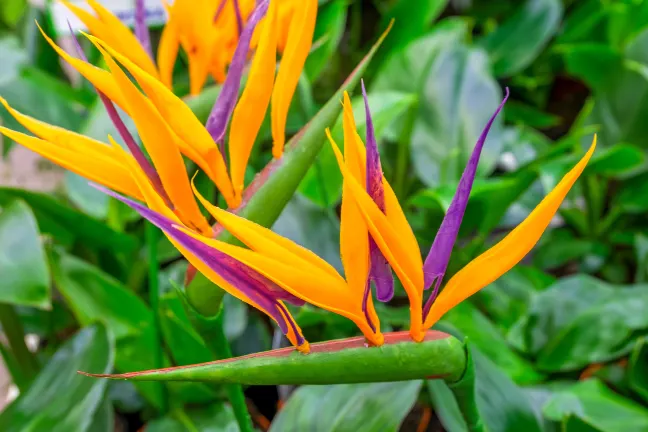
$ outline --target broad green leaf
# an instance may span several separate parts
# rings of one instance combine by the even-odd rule
[[[470,347],[474,365],[475,385],[475,401],[485,429],[489,431],[542,431],[543,429],[538,415],[534,410],[533,402],[527,393],[513,382],[506,373],[501,370],[474,346]],[[439,380],[428,381],[428,386],[436,413],[445,429],[449,432],[464,432],[468,431],[464,418],[460,414],[456,399],[448,385]],[[453,330],[454,336],[461,337],[460,333]]]
[[[29,207],[23,201],[17,200],[5,206],[0,206],[0,275],[0,302],[18,305],[37,307],[43,309],[50,309],[50,282],[48,265],[35,218]]]
[[[214,403],[206,407],[185,410],[179,409],[175,410],[163,417],[151,421],[146,424],[145,429],[148,432],[184,432],[188,431],[213,432],[238,432],[239,429],[230,407],[221,403]]]
[[[637,331],[648,328],[648,317],[640,311],[648,307],[648,292],[645,286],[616,287],[584,275],[577,275],[561,280],[534,298],[528,313],[513,327],[511,338],[522,341],[527,352],[537,356],[537,367],[545,371],[566,371],[575,370],[591,363],[606,362],[630,351],[632,347],[632,335]]]
[[[501,330],[508,329],[527,311],[532,298],[537,293],[542,291],[555,282],[555,278],[533,267],[518,265],[474,295],[473,300],[480,310],[485,312]]]
[[[623,186],[613,198],[613,206],[622,209],[624,212],[636,214],[644,214],[648,209],[648,200],[644,199],[644,198],[648,192],[648,173],[643,173],[628,179],[624,182]]]
[[[28,6],[27,0],[4,0],[0,6],[0,19],[6,26],[11,27],[15,27],[25,12]]]
[[[562,5],[560,0],[526,0],[513,14],[509,16],[503,24],[494,31],[486,36],[479,42],[488,52],[493,66],[493,70],[496,76],[510,76],[522,70],[532,63],[558,29],[562,13]]]
[[[301,196],[297,195],[289,201],[284,210],[273,226],[274,231],[315,253],[337,269],[342,272],[342,266],[340,258],[339,239],[340,221],[332,209],[322,209]]]
[[[111,401],[108,397],[104,397],[99,406],[95,412],[92,422],[87,431],[96,432],[114,432],[115,426],[115,412]]]
[[[648,134],[648,126],[643,120],[648,110],[648,80],[644,72],[648,64],[648,28],[640,33],[629,42],[622,52],[622,66],[619,68],[619,61],[610,62],[611,66],[605,65],[606,76],[610,77],[600,82],[593,81],[594,106],[591,113],[586,120],[586,124],[599,127],[599,141],[603,148],[621,142],[632,144],[645,148],[646,144],[645,138]],[[591,68],[595,69],[604,63],[596,56],[590,56],[597,62],[592,64]]]
[[[562,50],[568,73],[581,79],[593,89],[604,89],[608,86],[612,86],[623,71],[623,54],[617,50],[605,44],[584,43],[565,47]]]
[[[484,51],[470,47],[462,43],[466,33],[466,23],[454,20],[440,22],[433,32],[409,44],[405,50],[390,59],[381,70],[372,88],[374,91],[394,90],[417,94],[419,111],[413,127],[411,142],[412,163],[419,178],[428,186],[433,187],[440,184],[457,182],[482,129],[501,101],[502,93],[493,77]],[[481,157],[478,173],[483,175],[491,172],[498,157],[503,143],[501,132],[501,118],[497,118],[492,128]]]
[[[336,206],[341,198],[342,188],[342,177],[331,147],[327,142],[321,150],[313,166],[310,167],[299,186],[299,192],[318,205],[327,208]],[[416,102],[416,97],[411,94],[387,91],[385,92],[371,92],[368,96],[376,138],[380,140],[387,128]],[[359,135],[364,139],[366,132],[366,121],[364,109],[364,101],[360,95],[352,99],[353,110]],[[342,118],[340,115],[331,131],[333,137],[338,146],[343,146]]]
[[[443,322],[449,323],[469,339],[470,343],[491,359],[498,367],[517,383],[524,384],[529,384],[537,382],[543,378],[541,374],[537,373],[529,362],[520,356],[508,346],[504,337],[488,318],[469,302],[463,302],[452,309],[444,316]]]
[[[317,16],[317,20],[313,39],[315,41],[322,40],[321,45],[308,55],[304,68],[305,72],[311,82],[314,82],[329,65],[331,61],[335,61],[337,58],[333,56],[339,44],[344,32],[347,16],[348,3],[344,0],[334,0],[319,9]]]
[[[5,205],[12,200],[19,199],[24,201],[30,206],[38,223],[41,233],[51,234],[59,243],[69,244],[77,240],[81,242],[87,247],[128,252],[133,250],[137,244],[136,240],[131,236],[115,231],[106,225],[86,215],[63,204],[55,198],[45,194],[14,188],[0,187],[0,205]]]
[[[7,432],[22,431],[80,432],[84,431],[93,432],[97,429],[90,429],[96,412],[100,409],[106,388],[106,383],[99,380],[92,380],[78,374],[77,370],[92,370],[108,372],[112,370],[114,351],[112,339],[105,327],[95,324],[81,330],[57,350],[36,378],[28,390],[0,414],[0,429]]]
[[[430,27],[432,23],[443,11],[448,3],[448,0],[396,0],[391,6],[382,16],[382,27],[386,26],[393,18],[394,22],[394,28],[390,37],[385,43],[384,47],[378,55],[377,65],[381,65],[383,60],[400,51],[412,41],[423,35]]]
[[[570,11],[566,15],[563,21],[561,32],[556,38],[556,44],[571,44],[588,41],[604,42],[605,37],[604,33],[601,29],[609,15],[606,4],[597,0],[583,0],[574,4]]]
[[[555,115],[543,111],[533,106],[516,100],[508,101],[504,108],[504,112],[507,122],[524,125],[539,129],[544,129],[561,124],[561,118]]]
[[[595,378],[578,383],[563,391],[555,393],[543,408],[544,415],[553,420],[560,421],[574,415],[594,428],[606,432],[629,431],[637,431],[648,430],[648,411],[640,405],[615,393]]]
[[[648,344],[646,336],[637,339],[635,346],[630,359],[630,366],[628,372],[628,379],[631,389],[644,399],[645,402],[648,402]]]
[[[415,402],[422,385],[422,381],[405,381],[407,382],[318,386],[303,386],[294,393],[273,421],[270,432],[294,430],[318,432],[353,432],[357,431],[370,432],[383,432],[396,431]]]
[[[52,253],[51,258],[53,276],[57,286],[78,321],[83,325],[96,321],[104,322],[116,339],[116,352],[115,369],[125,372],[135,370],[155,368],[154,348],[157,343],[153,326],[153,315],[148,306],[136,295],[120,283],[96,268],[72,256]],[[213,399],[214,393],[201,384],[187,383],[174,383],[170,388],[171,393],[188,402],[203,402]],[[160,387],[157,383],[137,383],[138,390],[155,408],[161,405],[162,395]],[[175,351],[183,349],[181,345],[175,345],[176,341],[189,341],[195,333],[185,326],[175,326],[171,323]],[[191,357],[192,352],[182,353]]]

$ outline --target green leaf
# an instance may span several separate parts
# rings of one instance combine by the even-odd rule
[[[344,33],[347,16],[348,3],[344,0],[335,0],[320,8],[317,15],[317,20],[313,38],[315,42],[321,39],[322,43],[319,47],[309,54],[304,67],[305,72],[311,82],[315,81],[327,67],[328,63],[335,59],[334,55]]]
[[[562,14],[562,3],[558,0],[527,0],[499,27],[493,32],[485,36],[479,43],[488,51],[495,75],[499,77],[510,76],[521,71],[532,63],[558,29]]]
[[[388,29],[378,40],[342,85],[331,98],[298,134],[292,137],[286,145],[282,158],[271,161],[247,188],[239,215],[247,219],[267,227],[272,226],[296,191],[300,183],[321,149],[325,141],[324,129],[333,123],[341,111],[341,101],[343,91],[352,89],[358,83],[368,64],[387,34]],[[222,289],[209,282],[203,275],[199,274],[186,288],[187,299],[196,311],[208,316],[216,315],[221,304],[218,300],[222,298]],[[218,239],[231,243],[235,239],[227,232],[223,232]]]
[[[92,380],[78,374],[77,370],[94,370],[108,372],[112,369],[113,357],[113,342],[106,329],[98,323],[81,330],[72,338],[59,348],[36,378],[28,390],[24,393],[4,411],[0,417],[0,429],[7,432],[20,431],[44,431],[61,432],[95,430],[90,428],[95,414],[100,407],[106,388],[106,383],[98,380]]]
[[[221,403],[215,403],[206,407],[183,410],[176,410],[165,416],[154,420],[147,423],[145,428],[147,432],[184,432],[189,431],[212,432],[235,432],[240,431],[238,427],[233,414],[231,408]]]
[[[382,17],[381,26],[386,27],[390,21],[394,19],[394,29],[378,56],[377,63],[379,65],[391,55],[399,52],[411,42],[424,34],[433,22],[444,10],[449,0],[398,0],[392,3],[391,8],[384,13]]]
[[[370,432],[381,432],[396,431],[415,402],[422,384],[420,380],[407,382],[320,386],[305,386],[298,389],[291,397],[273,421],[270,432],[294,430],[325,432],[353,432],[357,431]]]
[[[637,340],[630,359],[630,366],[628,372],[628,380],[631,388],[648,403],[648,343],[645,336]]]
[[[613,392],[598,380],[591,379],[576,384],[565,390],[555,393],[543,408],[544,415],[553,420],[558,421],[565,419],[569,416],[575,416],[593,427],[605,432],[628,431],[637,431],[648,430],[648,411],[640,405]]]
[[[507,122],[524,125],[539,129],[544,129],[559,125],[561,122],[561,118],[553,114],[547,113],[535,107],[516,100],[512,100],[507,102],[504,108],[504,112]]]
[[[636,331],[648,328],[648,317],[640,311],[648,307],[648,293],[646,286],[616,287],[585,275],[576,275],[561,280],[534,298],[527,314],[512,328],[510,337],[522,341],[525,351],[536,356],[538,368],[545,371],[566,371],[575,370],[592,363],[606,362],[630,351],[632,347],[632,336]]]
[[[338,270],[342,272],[339,244],[340,222],[333,210],[320,208],[299,195],[295,195],[292,200],[288,202],[284,210],[273,226],[273,231],[293,241],[318,255]]]
[[[519,355],[508,346],[504,337],[488,318],[469,302],[464,302],[451,309],[443,318],[443,322],[448,322],[470,340],[472,346],[476,347],[498,365],[500,369],[516,382],[522,384],[530,384],[542,380],[542,375],[536,372],[530,363]]]
[[[625,212],[635,214],[642,214],[648,211],[648,200],[645,199],[646,194],[648,194],[648,173],[642,173],[626,180],[618,192],[613,198],[613,207],[622,209]]]
[[[59,291],[71,309],[76,319],[84,326],[96,321],[104,323],[116,340],[116,357],[115,366],[117,370],[131,370],[135,368],[147,368],[154,367],[153,350],[154,336],[151,312],[141,299],[118,282],[90,265],[72,256],[53,253],[49,256],[53,278]],[[162,397],[159,387],[152,383],[138,383],[138,390],[155,406],[161,406]]]
[[[518,386],[486,356],[473,346],[470,346],[474,366],[475,394],[475,402],[486,431],[536,431],[540,432],[542,428],[539,416],[534,410],[534,406],[528,394]],[[463,417],[459,417],[460,413],[456,398],[449,386],[440,380],[428,381],[435,410],[445,429],[451,432],[462,432],[469,431]],[[458,338],[462,335],[453,332]]]
[[[643,148],[647,146],[645,138],[648,134],[648,124],[643,120],[648,110],[648,82],[645,70],[648,65],[648,28],[629,42],[622,53],[622,67],[619,66],[619,61],[612,62],[605,68],[607,79],[593,82],[594,106],[586,121],[586,125],[593,125],[599,128],[599,138],[602,148],[621,142],[633,144]],[[607,61],[598,61],[590,66],[596,68]]]
[[[542,291],[555,282],[555,278],[533,267],[518,265],[512,269],[474,295],[473,300],[477,307],[491,317],[496,325],[502,330],[507,330],[517,321],[519,317],[525,314],[534,295]]]
[[[127,252],[131,251],[136,247],[137,243],[133,237],[113,230],[106,225],[86,215],[63,204],[53,197],[43,194],[15,188],[0,187],[0,205],[5,205],[12,200],[17,199],[24,200],[31,208],[37,221],[41,232],[51,234],[59,243],[68,244],[78,240],[88,247],[100,249],[106,249]]]
[[[4,0],[0,6],[0,20],[9,27],[15,27],[18,23],[20,19],[24,14],[26,10],[28,5],[27,0]]]
[[[462,43],[466,33],[466,24],[453,19],[439,23],[433,32],[413,42],[400,54],[392,57],[381,70],[372,89],[377,90],[394,90],[416,94],[419,102],[419,111],[414,123],[411,144],[412,162],[419,178],[428,186],[432,187],[440,184],[458,182],[465,165],[484,126],[502,100],[502,94],[497,83],[491,74],[487,58],[484,51],[472,48]],[[498,157],[503,143],[502,137],[501,118],[497,118],[492,128],[481,157],[478,173],[482,176],[491,172]]]
[[[0,302],[46,309],[51,309],[50,294],[49,272],[44,251],[35,218],[29,207],[22,201],[14,201],[8,205],[0,208],[0,275]]]
[[[315,203],[323,207],[334,207],[340,201],[342,192],[342,177],[338,165],[331,147],[327,141],[321,150],[314,164],[308,171],[299,185],[299,192]],[[368,96],[376,138],[379,142],[387,128],[416,102],[415,96],[407,93],[384,91],[386,92],[370,92]],[[364,102],[361,96],[351,99],[358,132],[364,141],[366,127],[366,120],[364,110]],[[342,116],[339,116],[331,132],[335,141],[339,146],[343,146]]]

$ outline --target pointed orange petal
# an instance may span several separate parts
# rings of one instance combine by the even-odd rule
[[[137,199],[141,199],[142,195],[137,186],[132,180],[126,167],[110,156],[111,150],[107,145],[105,154],[90,154],[86,152],[79,151],[79,147],[82,147],[84,143],[71,141],[64,147],[45,140],[26,135],[0,126],[0,132],[14,141],[67,169],[92,181],[113,189]]]
[[[105,42],[93,37],[88,37],[95,45],[100,44],[131,73],[174,133],[178,135],[179,141],[189,146],[198,157],[194,159],[191,154],[186,154],[203,169],[214,182],[230,206],[235,203],[234,196],[230,180],[227,174],[225,163],[216,145],[208,132],[188,106],[155,78],[148,74],[126,58],[118,53]],[[181,151],[185,150],[186,146],[176,142],[178,146],[182,145]]]
[[[422,268],[409,258],[410,254],[406,249],[406,245],[400,238],[398,233],[394,228],[385,214],[380,210],[361,184],[352,175],[346,165],[339,150],[332,139],[327,128],[327,133],[344,179],[364,218],[372,237],[389,263],[400,279],[410,300],[411,324],[411,334],[418,341],[422,336],[422,308],[423,277]]]
[[[204,232],[211,232],[211,228],[201,213],[194,198],[181,154],[175,145],[171,131],[152,103],[145,98],[101,45],[97,44],[96,46],[102,54],[129,108],[128,112],[135,123],[140,136],[162,181],[165,190],[181,215],[184,223]]]
[[[461,302],[498,278],[517,264],[537,243],[567,194],[586,166],[596,147],[596,136],[589,150],[580,161],[538,205],[525,220],[498,243],[472,261],[452,277],[433,304],[424,324],[426,329],[431,327],[448,311]]]
[[[87,0],[89,5],[92,7],[103,24],[105,30],[95,35],[108,42],[141,68],[157,78],[157,70],[150,56],[130,29],[123,24],[121,20],[114,15],[107,9],[95,0]]]
[[[277,250],[273,258],[255,251],[232,245],[213,239],[205,237],[186,229],[181,228],[183,232],[228,255],[257,271],[290,293],[316,306],[346,317],[353,321],[372,341],[383,335],[375,335],[367,325],[361,310],[361,298],[351,292],[341,278],[332,277],[318,271],[313,267],[307,264],[295,262]]]
[[[160,37],[157,54],[157,62],[159,70],[159,76],[162,83],[171,90],[173,89],[173,71],[179,48],[180,43],[175,23],[169,20],[165,26]]]
[[[124,162],[127,162],[130,166],[130,170],[128,171],[140,188],[145,201],[150,208],[168,218],[175,221],[181,226],[181,223],[177,216],[166,206],[164,202],[155,191],[147,179],[133,159],[116,143],[109,137],[112,144]],[[263,312],[271,318],[274,319],[271,314],[236,288],[228,283],[201,260],[184,248],[174,240],[167,236],[169,240],[193,266],[212,282],[233,296]],[[291,328],[288,337],[293,345],[297,344],[294,333]],[[297,327],[298,330],[301,334],[301,330]]]
[[[99,90],[120,107],[126,111],[125,105],[126,105],[120,92],[110,73],[104,70],[71,56],[62,49],[50,38],[45,33],[39,25],[37,25],[43,36],[50,45],[60,56]]]
[[[286,49],[283,54],[272,95],[271,118],[273,142],[273,157],[278,158],[282,156],[285,140],[285,129],[288,110],[304,65],[312,44],[314,30],[318,4],[318,0],[303,0],[298,7],[291,22]]]
[[[252,249],[261,254],[272,257],[278,254],[289,256],[293,259],[312,267],[318,271],[341,281],[344,281],[332,266],[312,252],[262,226],[217,207],[205,199],[192,184],[194,192],[201,203],[214,218],[227,230],[238,239]]]
[[[230,127],[229,146],[231,178],[237,198],[241,196],[244,186],[244,177],[249,157],[257,135],[265,116],[271,97],[276,65],[276,49],[277,33],[276,26],[277,2],[272,1],[265,19],[261,41],[255,54],[244,91],[234,111]]]

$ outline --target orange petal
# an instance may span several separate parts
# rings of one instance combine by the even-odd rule
[[[58,46],[52,39],[47,36],[40,26],[37,25],[43,36],[53,49],[76,70],[96,87],[101,92],[114,102],[121,108],[127,111],[122,95],[112,77],[110,73],[102,69],[96,67],[84,61],[71,56]]]
[[[171,237],[167,236],[169,240],[193,266],[215,284],[233,296],[272,317],[264,308],[260,306],[236,288],[228,283],[224,280],[206,264],[176,242]],[[164,203],[164,202],[155,191],[137,165],[133,160],[130,164],[130,173],[141,189],[147,205],[153,210],[176,222],[181,225],[180,221],[177,217]],[[109,139],[125,162],[133,159],[111,139]],[[288,337],[293,344],[296,345],[296,338],[291,328]],[[198,239],[205,239],[202,236]],[[301,330],[297,327],[298,330],[301,334]]]
[[[175,145],[171,131],[162,117],[150,101],[145,98],[100,44],[96,45],[102,54],[118,85],[127,104],[130,115],[161,179],[165,190],[176,207],[176,211],[179,212],[184,223],[204,232],[211,232],[211,228],[201,213],[194,198],[181,154]]]
[[[413,337],[418,340],[422,337],[422,317],[421,304],[423,288],[423,279],[422,266],[417,266],[417,263],[409,258],[411,253],[406,250],[407,244],[403,242],[398,233],[384,213],[380,210],[361,184],[354,178],[346,165],[338,148],[335,144],[327,128],[327,133],[344,179],[363,216],[373,238],[383,254],[398,276],[410,299],[411,325],[411,332]]]
[[[218,240],[205,237],[186,229],[181,229],[187,234],[241,262],[265,276],[290,293],[316,306],[346,317],[354,321],[368,338],[376,339],[372,330],[367,325],[361,310],[361,302],[358,296],[354,296],[340,277],[336,278],[316,271],[313,267],[296,262],[282,253],[284,251],[277,250],[273,258],[254,251],[222,242]]]
[[[159,70],[159,77],[161,82],[169,89],[173,90],[173,71],[179,48],[180,43],[175,23],[169,20],[165,26],[160,37],[157,54],[157,62]]]
[[[230,129],[229,142],[230,165],[232,181],[237,198],[241,196],[244,186],[244,177],[249,157],[257,135],[265,116],[270,100],[276,66],[276,52],[277,32],[276,25],[277,1],[272,1],[265,19],[261,41],[255,54],[244,91],[233,113]]]
[[[128,27],[125,26],[121,20],[114,15],[107,9],[95,0],[87,0],[89,5],[92,7],[103,24],[104,31],[96,34],[99,38],[107,41],[124,55],[148,73],[156,77],[158,76],[156,67],[148,53]],[[93,29],[89,26],[92,33]]]
[[[517,264],[537,243],[567,194],[586,166],[596,147],[596,136],[589,150],[580,161],[541,202],[531,213],[528,217],[502,240],[472,261],[452,277],[433,304],[424,324],[426,329],[431,327],[448,311],[458,304],[498,278]]]
[[[90,154],[77,150],[85,143],[81,142],[69,141],[67,146],[60,146],[54,143],[4,128],[0,126],[0,132],[14,141],[67,169],[92,181],[103,185],[137,199],[141,199],[142,195],[130,176],[127,167],[121,164],[114,158],[109,156],[110,147],[106,146],[106,154]]]
[[[287,44],[280,65],[272,95],[271,119],[273,142],[273,157],[278,158],[282,156],[285,140],[285,129],[287,116],[291,101],[297,86],[300,75],[309,52],[311,48],[317,12],[318,0],[303,0],[298,7],[291,22]]]
[[[88,37],[95,45],[100,44],[132,74],[135,78],[168,125],[178,137],[177,145],[183,147],[179,149],[200,166],[214,182],[230,206],[235,202],[230,180],[227,174],[225,163],[216,145],[208,132],[191,110],[181,99],[176,96],[159,81],[148,74],[126,58],[118,53],[105,42],[93,37]],[[186,154],[184,143],[193,149],[193,154]]]
[[[207,210],[225,229],[250,248],[261,254],[271,257],[276,256],[278,253],[312,268],[319,273],[335,278],[340,282],[344,281],[333,267],[312,252],[277,234],[272,231],[253,222],[217,207],[212,204],[201,195],[192,184],[194,192],[201,203]]]

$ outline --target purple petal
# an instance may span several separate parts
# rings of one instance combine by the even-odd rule
[[[219,5],[214,16],[213,20],[214,24],[220,17],[228,0],[221,0]]]
[[[205,244],[176,228],[177,224],[173,221],[141,204],[120,195],[101,186],[92,185],[101,191],[117,199],[137,211],[140,215],[159,228],[208,266],[228,283],[240,291],[268,312],[277,322],[284,334],[288,331],[288,321],[292,318],[286,313],[287,321],[278,310],[283,307],[277,300],[287,300],[299,305],[305,304],[302,300],[283,290],[264,276],[232,257]],[[290,323],[291,327],[295,328],[294,323]],[[298,338],[300,333],[295,332]]]
[[[136,37],[142,46],[151,58],[153,58],[151,47],[150,36],[148,27],[146,23],[146,17],[145,0],[135,0],[135,33]]]
[[[237,29],[239,38],[241,34],[243,29],[243,21],[241,12],[239,2],[238,0],[233,0],[235,13],[237,24]]]
[[[452,250],[457,237],[469,198],[476,173],[478,162],[489,131],[495,119],[503,107],[509,96],[509,89],[506,88],[505,97],[486,125],[479,138],[459,182],[458,188],[439,229],[436,235],[432,246],[424,264],[424,285],[426,290],[434,283],[434,289],[424,308],[424,318],[438,293],[439,288],[445,274]]]
[[[366,185],[367,191],[381,211],[385,212],[385,205],[383,181],[383,175],[370,111],[364,81],[361,81],[362,91],[365,105],[366,125]],[[385,258],[373,239],[370,234],[369,239],[369,252],[371,265],[368,278],[373,281],[376,288],[376,295],[378,300],[382,302],[388,302],[393,298],[394,292],[394,281],[392,272],[388,262]]]
[[[224,83],[220,93],[207,121],[206,126],[207,129],[216,143],[222,143],[226,129],[228,123],[236,104],[239,93],[242,75],[247,59],[251,39],[257,24],[266,14],[268,7],[268,0],[265,0],[257,4],[242,32],[236,48]]]
[[[146,157],[140,146],[138,146],[130,132],[124,123],[111,100],[104,94],[95,87],[95,90],[106,109],[109,116],[112,122],[139,166],[145,174],[158,194],[162,197],[168,207],[173,210],[174,206],[164,188],[158,173],[150,162]],[[79,42],[68,20],[68,26],[78,54],[79,58],[87,63],[88,61]]]

